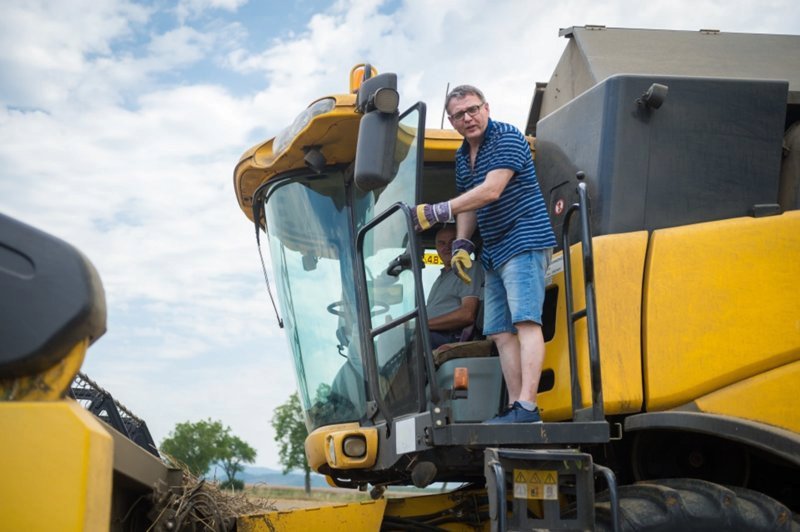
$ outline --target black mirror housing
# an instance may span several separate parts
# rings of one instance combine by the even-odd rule
[[[384,73],[368,79],[363,82],[358,91],[356,105],[358,111],[364,113],[360,122],[354,172],[355,184],[363,191],[370,191],[387,186],[394,177],[394,155],[399,115],[397,109],[380,111],[375,104],[376,95],[382,90],[390,90],[396,93],[397,77],[392,73]]]
[[[361,125],[358,131],[358,146],[356,150],[356,161],[354,175],[356,186],[362,190],[368,192],[388,185],[394,177],[394,154],[397,135],[398,113],[387,114],[376,111],[372,111],[361,117]]]
[[[354,179],[357,186],[364,191],[371,191],[388,185],[394,177],[394,158],[399,116],[397,112],[389,114],[375,110],[367,113],[361,118],[355,162]]]

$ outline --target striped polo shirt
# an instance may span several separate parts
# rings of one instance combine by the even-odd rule
[[[462,193],[484,183],[487,173],[496,169],[509,169],[515,172],[498,200],[477,210],[477,222],[483,242],[481,261],[485,269],[497,269],[515,255],[525,251],[538,250],[554,247],[556,242],[543,197],[537,179],[529,144],[519,130],[511,125],[489,119],[482,143],[477,154],[474,168],[470,168],[469,147],[466,139],[456,154],[456,183],[458,192]]]

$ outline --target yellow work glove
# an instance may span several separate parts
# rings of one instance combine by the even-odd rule
[[[418,232],[425,231],[437,223],[443,223],[449,221],[452,217],[450,202],[441,202],[433,204],[419,204],[412,210],[412,214],[415,230]]]
[[[464,283],[471,284],[472,280],[467,272],[472,266],[472,260],[470,255],[474,250],[474,245],[469,239],[456,239],[452,245],[452,251],[451,266],[457,275]]]

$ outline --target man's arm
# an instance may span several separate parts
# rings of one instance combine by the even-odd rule
[[[497,200],[501,195],[514,174],[514,171],[510,169],[500,168],[491,171],[488,173],[484,182],[477,186],[452,199],[450,203],[451,212],[453,216],[469,211],[473,211]]]
[[[461,298],[461,306],[455,310],[428,320],[429,329],[434,330],[443,330],[447,331],[461,329],[474,323],[476,318],[479,305],[479,298],[475,296],[469,296]]]
[[[467,211],[456,215],[456,239],[471,239],[477,224],[477,217],[475,211]]]
[[[432,204],[419,204],[411,211],[416,232],[426,230],[438,223],[446,222],[462,213],[474,211],[499,199],[508,183],[514,175],[514,171],[510,169],[499,168],[489,172],[484,182],[451,200]]]

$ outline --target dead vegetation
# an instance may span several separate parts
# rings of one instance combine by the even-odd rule
[[[180,468],[183,473],[183,481],[181,487],[170,487],[162,484],[156,487],[153,494],[153,506],[148,516],[152,523],[146,532],[200,532],[204,531],[223,532],[234,530],[237,516],[248,514],[272,512],[276,509],[274,502],[268,499],[247,496],[241,491],[221,490],[216,483],[195,477],[181,464],[176,460],[168,458],[170,465]]]

